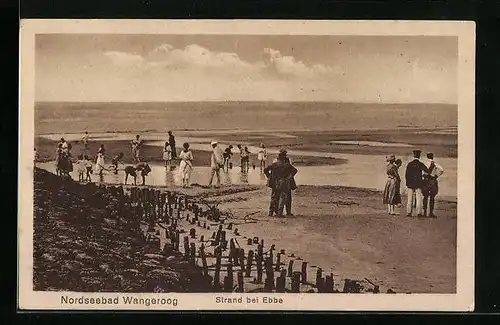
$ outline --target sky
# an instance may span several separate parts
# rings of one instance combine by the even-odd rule
[[[413,36],[409,37],[377,36],[223,35],[112,35],[38,34],[35,43],[35,101],[110,102],[228,101],[313,101],[375,103],[434,103],[457,104],[457,82],[458,46],[456,37]]]

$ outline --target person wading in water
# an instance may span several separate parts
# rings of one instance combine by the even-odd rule
[[[283,217],[283,211],[290,201],[291,189],[295,187],[295,183],[294,178],[298,171],[296,168],[291,165],[288,159],[286,150],[280,149],[276,162],[275,162],[264,169],[264,173],[268,179],[268,186],[272,189],[271,196],[271,200],[269,210],[269,216],[273,216],[274,213],[279,217]],[[288,215],[292,215],[289,211]]]

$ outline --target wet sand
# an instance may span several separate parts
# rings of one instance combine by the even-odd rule
[[[455,293],[456,286],[456,202],[438,200],[436,207],[437,219],[423,218],[409,218],[404,215],[404,204],[399,210],[400,216],[391,216],[387,215],[381,202],[382,194],[376,191],[345,187],[311,186],[301,186],[294,192],[293,209],[294,216],[285,218],[267,217],[270,192],[268,188],[217,197],[211,200],[221,202],[219,209],[227,209],[240,219],[249,214],[260,221],[237,226],[247,237],[258,236],[266,239],[268,243],[284,248],[307,260],[312,264],[320,265],[326,273],[333,272],[337,277],[360,279],[366,277],[383,287],[389,287],[399,292],[428,293]]]

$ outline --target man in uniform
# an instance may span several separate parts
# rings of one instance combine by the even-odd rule
[[[405,176],[406,181],[407,193],[408,196],[406,210],[408,218],[412,216],[413,208],[413,198],[415,195],[416,204],[415,208],[415,212],[418,217],[422,217],[423,207],[423,197],[422,190],[424,186],[423,173],[424,172],[428,173],[428,169],[425,164],[420,161],[421,151],[419,150],[413,150],[413,155],[414,159],[407,164]]]

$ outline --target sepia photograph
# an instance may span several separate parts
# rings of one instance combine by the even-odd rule
[[[125,22],[87,21],[41,22],[41,29],[28,21],[21,42],[20,173],[20,216],[19,285],[27,307],[69,309],[113,308],[258,309],[336,310],[355,309],[469,310],[473,308],[474,142],[474,25],[465,23],[391,22],[220,21],[137,22],[121,29]]]

